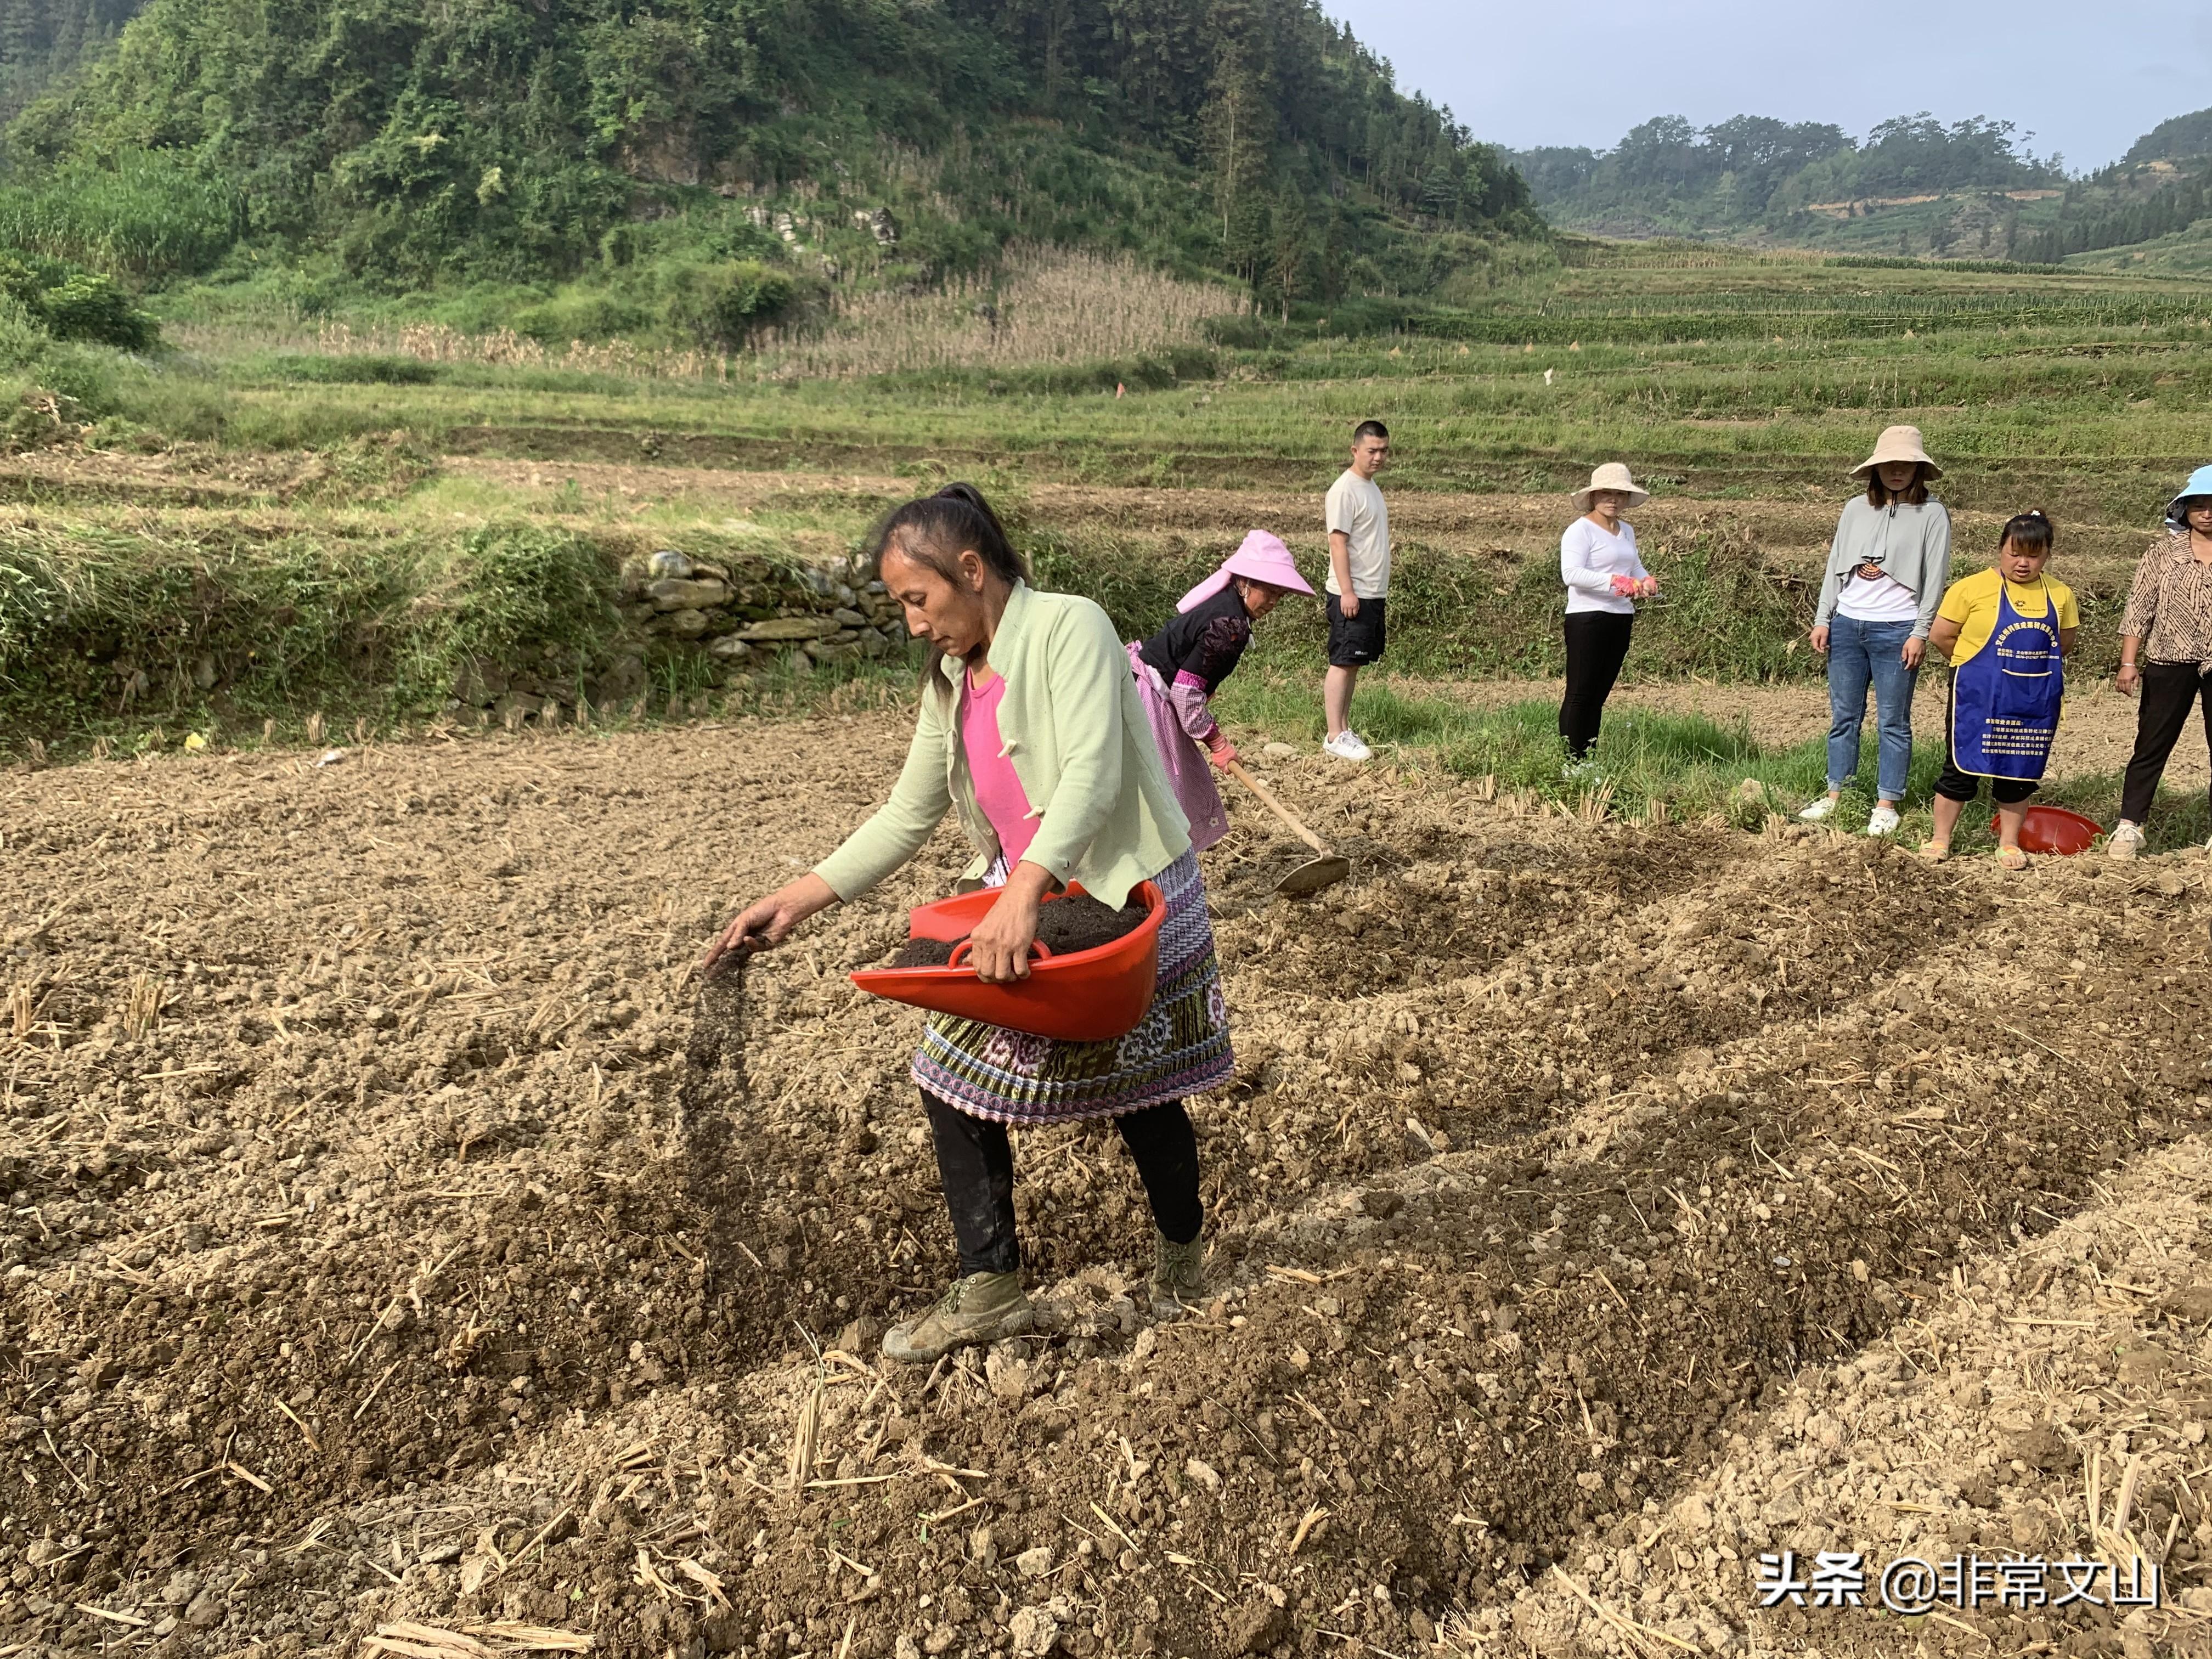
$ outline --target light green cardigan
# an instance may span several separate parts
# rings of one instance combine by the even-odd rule
[[[1090,599],[1015,585],[988,651],[990,666],[1006,681],[998,713],[1000,732],[1039,826],[1022,860],[1040,865],[1062,883],[1078,882],[1104,903],[1119,908],[1134,885],[1158,874],[1190,848],[1187,822],[1165,775],[1124,647],[1105,612]],[[903,769],[887,803],[815,870],[842,901],[853,901],[911,859],[951,809],[980,856],[965,872],[969,883],[982,876],[1000,854],[1000,841],[977,802],[959,736],[962,663],[947,658],[922,690],[918,723]]]

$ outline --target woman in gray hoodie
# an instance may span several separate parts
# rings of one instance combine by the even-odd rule
[[[1929,630],[1948,581],[1951,528],[1946,508],[1929,497],[1927,483],[1942,473],[1925,453],[1918,428],[1893,425],[1882,433],[1872,456],[1852,471],[1867,481],[1866,493],[1845,505],[1834,538],[1809,640],[1814,650],[1827,656],[1832,722],[1828,737],[1827,793],[1801,811],[1802,819],[1818,823],[1834,813],[1844,786],[1856,772],[1869,687],[1876,699],[1878,733],[1877,801],[1866,829],[1869,836],[1886,836],[1896,831],[1911,760],[1911,705]]]

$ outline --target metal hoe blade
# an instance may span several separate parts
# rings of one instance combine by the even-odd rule
[[[1343,856],[1332,854],[1309,860],[1294,867],[1279,880],[1274,890],[1279,895],[1296,896],[1311,894],[1344,880],[1351,872],[1350,860]]]
[[[1276,798],[1271,790],[1253,775],[1237,761],[1231,760],[1225,767],[1316,854],[1315,858],[1292,869],[1276,884],[1275,893],[1285,896],[1301,896],[1318,891],[1345,879],[1351,871],[1349,860],[1329,852],[1324,843]]]

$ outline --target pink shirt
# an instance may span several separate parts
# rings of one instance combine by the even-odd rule
[[[997,713],[1006,690],[1005,677],[994,674],[988,687],[978,689],[970,672],[967,678],[962,716],[962,744],[979,805],[997,835],[1008,869],[1019,861],[1035,836],[1038,821],[1030,816],[1031,806],[1000,735]]]

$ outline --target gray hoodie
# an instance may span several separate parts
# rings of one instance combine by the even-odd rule
[[[1911,637],[1926,639],[1948,583],[1951,535],[1949,516],[1941,503],[1931,500],[1921,507],[1897,503],[1883,507],[1874,507],[1863,494],[1844,505],[1834,538],[1813,625],[1829,625],[1844,586],[1854,568],[1870,562],[1880,565],[1886,574],[1916,596],[1919,611]]]

